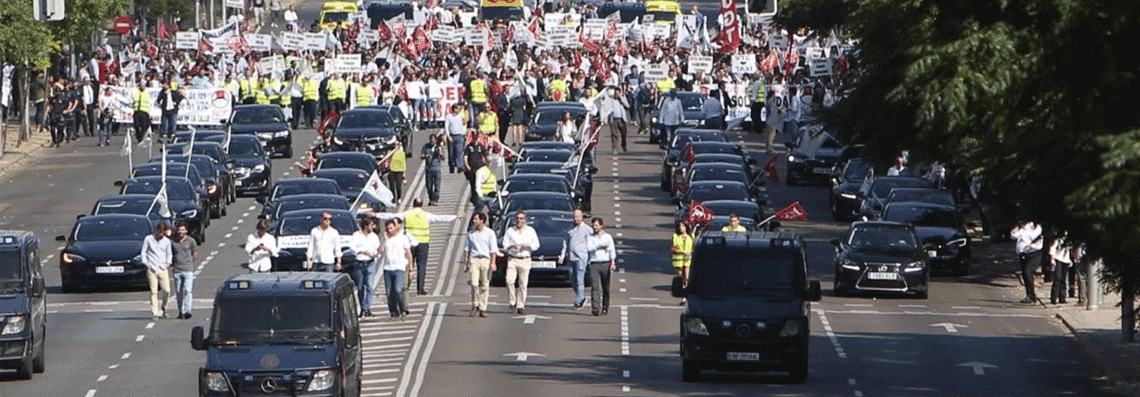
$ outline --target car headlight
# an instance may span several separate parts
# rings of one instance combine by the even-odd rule
[[[787,159],[789,163],[799,161],[800,159],[793,155],[789,155]]]
[[[708,330],[706,326],[700,318],[691,317],[686,319],[685,324],[687,332],[691,334],[702,335],[709,335]]]
[[[273,138],[283,138],[288,136],[290,132],[291,131],[285,130],[281,131],[280,131],[272,133]]]
[[[199,211],[195,210],[187,210],[182,212],[179,214],[185,217],[192,218],[193,218],[197,216]]]
[[[335,136],[331,138],[332,143],[333,143],[337,145],[343,145],[344,143],[341,139]]]
[[[853,199],[857,199],[857,195],[853,193],[840,193],[839,195],[841,198],[855,200]]]
[[[26,327],[27,317],[24,315],[16,315],[7,317],[4,328],[0,331],[0,335],[7,335],[22,333]]]
[[[207,191],[209,194],[213,194],[217,192],[218,188],[217,185],[212,184],[207,186]]]
[[[657,123],[658,121],[658,120],[657,116],[653,116],[651,119],[652,124],[653,123]]]
[[[959,239],[954,239],[947,242],[945,246],[952,247],[963,247],[968,243],[968,239],[966,238],[957,238]]]
[[[845,269],[859,271],[860,267],[856,262],[848,260],[843,260],[845,261],[840,262],[840,266]]]
[[[906,264],[903,268],[903,272],[913,272],[920,271],[924,269],[926,264],[922,261],[913,262]]]
[[[311,392],[316,391],[321,391],[326,390],[332,387],[336,378],[335,372],[326,369],[315,372],[308,386],[307,390]]]
[[[62,261],[69,264],[77,262],[82,262],[86,259],[78,255],[71,253],[64,252],[61,256]]]
[[[210,391],[221,392],[226,392],[230,391],[228,383],[223,373],[215,372],[206,372],[206,386]]]
[[[253,167],[253,172],[255,172],[259,173],[265,171],[266,168],[265,165],[260,164]]]
[[[784,323],[779,335],[781,337],[790,337],[799,336],[805,333],[806,327],[803,319],[790,319]]]

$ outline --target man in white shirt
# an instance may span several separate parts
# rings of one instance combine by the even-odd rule
[[[526,223],[528,218],[524,210],[520,210],[515,214],[516,226],[506,230],[502,242],[502,246],[508,258],[508,262],[505,276],[511,310],[517,310],[517,314],[525,314],[525,305],[529,280],[529,274],[531,267],[531,252],[540,248],[540,242],[534,229]],[[515,284],[517,278],[518,284],[517,291]]]
[[[171,228],[164,222],[156,226],[154,233],[145,237],[140,254],[144,265],[147,266],[147,276],[150,293],[151,309],[153,318],[166,318],[165,308],[168,301],[171,289],[169,269],[173,261],[173,253],[170,240],[167,236]]]
[[[464,261],[464,272],[470,272],[470,279],[472,302],[472,308],[468,316],[488,317],[487,312],[490,284],[490,274],[496,271],[496,260],[499,250],[498,242],[494,232],[486,226],[486,214],[475,212],[472,221],[474,228],[468,235],[467,246]]]
[[[1020,262],[1023,283],[1026,290],[1026,297],[1020,303],[1032,304],[1036,302],[1034,278],[1034,274],[1041,261],[1041,251],[1043,247],[1042,231],[1041,227],[1033,222],[1026,221],[1016,226],[1012,229],[1010,234],[1016,241],[1016,249]]]
[[[390,315],[393,320],[397,319],[404,320],[408,312],[404,292],[406,285],[406,275],[414,270],[414,265],[412,261],[412,257],[410,237],[400,231],[397,220],[389,219],[385,224],[387,238],[382,245],[383,260],[383,274],[385,281],[387,296],[387,303]]]
[[[596,316],[608,314],[608,309],[610,298],[610,280],[611,272],[616,270],[616,251],[612,237],[603,230],[603,219],[594,216],[591,223],[595,233],[587,237],[587,248],[589,252],[589,260],[588,271],[591,283],[591,300],[592,314]]]
[[[355,232],[352,237],[351,247],[355,254],[354,279],[360,299],[360,309],[362,317],[371,317],[376,284],[377,264],[375,259],[379,256],[381,243],[377,234],[373,232],[375,222],[372,218],[366,217],[360,220],[360,230]]]
[[[1055,304],[1059,303],[1063,304],[1067,303],[1066,298],[1067,283],[1070,278],[1069,276],[1074,269],[1072,269],[1073,261],[1071,255],[1072,246],[1071,248],[1066,241],[1067,233],[1063,232],[1053,240],[1050,249],[1050,261],[1053,274],[1053,282],[1050,297],[1050,303]],[[1070,285],[1067,290],[1070,291],[1068,296],[1075,296],[1075,292]]]
[[[244,248],[250,257],[248,266],[251,273],[262,273],[272,271],[272,257],[276,257],[278,253],[278,249],[275,238],[269,231],[269,220],[263,219],[258,222],[256,228],[256,232],[252,233],[248,236]]]
[[[306,270],[324,272],[341,271],[341,248],[339,232],[331,226],[333,217],[331,211],[326,211],[322,213],[320,224],[311,230],[309,242],[306,253],[307,257]]]

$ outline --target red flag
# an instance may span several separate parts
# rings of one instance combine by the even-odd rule
[[[431,31],[438,29],[438,19],[434,13],[430,13],[424,25],[424,29]]]
[[[410,100],[407,92],[405,83],[401,83],[401,84],[398,88],[396,94],[397,95],[402,98],[403,102],[409,102]]]
[[[608,42],[613,41],[617,37],[619,29],[616,18],[610,18],[609,21],[609,26],[605,33],[605,40]]]
[[[625,39],[619,39],[616,48],[616,52],[619,56],[624,57],[629,54],[629,49],[626,43]]]
[[[735,51],[740,46],[741,40],[741,26],[738,13],[736,0],[721,0],[722,9],[720,13],[721,31],[717,36],[722,46],[718,51],[722,53],[730,53]]]
[[[841,77],[847,73],[849,66],[846,54],[842,54],[839,58],[837,62],[837,74]]]
[[[766,73],[770,73],[779,65],[780,57],[777,49],[773,48],[768,51],[768,53],[760,64],[760,69]]]
[[[765,164],[763,168],[764,172],[772,182],[779,183],[779,176],[777,168],[778,154],[773,154],[770,158]]]
[[[205,37],[201,37],[198,43],[198,51],[204,53],[211,53],[214,51],[214,47]]]
[[[413,35],[414,45],[418,51],[428,51],[431,47],[431,43],[427,36],[425,31],[422,27],[418,27],[414,30]]]
[[[587,151],[596,147],[600,140],[600,130],[601,126],[598,124],[596,119],[591,119],[591,127],[587,145],[586,148]]]
[[[391,27],[391,33],[394,38],[398,40],[402,40],[407,37],[405,20],[404,22],[402,15],[394,21]]]
[[[427,3],[426,8],[430,9],[434,9],[435,8],[437,3],[436,2],[435,0],[428,0]],[[430,14],[433,15],[435,14]]]
[[[789,37],[788,51],[786,55],[785,64],[785,72],[788,76],[794,71],[798,63],[800,58],[799,51],[794,44],[791,37]]]
[[[511,42],[514,37],[514,32],[515,26],[516,25],[512,24],[507,27],[502,36],[502,42],[507,43],[507,42]]]
[[[385,21],[381,20],[377,26],[377,32],[379,40],[383,42],[386,42],[392,39],[392,33]]]
[[[800,221],[807,220],[808,214],[804,209],[800,203],[796,201],[776,213],[775,217],[780,220],[787,221]]]
[[[687,192],[687,185],[682,171],[676,170],[673,175],[673,189],[677,196],[684,196]]]
[[[161,21],[158,29],[159,37],[165,40],[166,38],[167,40],[170,35],[169,31],[166,26],[165,21]]]
[[[318,134],[323,137],[329,129],[336,125],[339,120],[339,113],[334,111],[329,113],[325,117],[321,122],[317,129]]]
[[[695,201],[691,201],[687,216],[687,222],[691,225],[702,225],[706,224],[714,219],[715,213],[706,207]]]
[[[538,22],[538,18],[533,18],[528,27],[531,32],[534,36],[536,40],[539,40],[541,36],[541,30]]]
[[[693,146],[691,142],[686,146],[686,151],[684,160],[689,164],[692,165],[695,160],[695,156],[693,150]]]
[[[382,159],[377,165],[377,169],[382,172],[389,170],[392,160],[394,152],[389,152],[389,154]]]

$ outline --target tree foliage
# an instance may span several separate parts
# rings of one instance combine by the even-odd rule
[[[117,16],[124,14],[129,5],[128,0],[65,0],[66,17],[61,21],[49,23],[52,31],[61,41],[73,43],[76,47],[89,49],[92,35],[106,28],[110,20]]]
[[[159,19],[165,19],[169,21],[176,13],[185,17],[192,17],[192,6],[193,4],[191,0],[136,0],[136,11],[140,16],[149,21],[155,21]]]
[[[25,1],[11,1],[0,4],[0,60],[20,65],[28,64],[38,69],[46,68],[49,64],[48,51],[56,45],[45,23],[33,20],[32,3]]]
[[[1105,258],[1110,278],[1135,268],[1134,253],[1140,244],[1140,112],[1136,111],[1140,57],[1133,57],[1136,37],[1140,37],[1140,8],[1125,0],[1003,0],[983,2],[960,0],[788,0],[776,19],[782,26],[824,29],[839,26],[860,41],[852,63],[862,74],[849,96],[835,108],[831,118],[851,133],[850,139],[868,143],[869,153],[887,158],[903,149],[920,158],[948,160],[951,155],[969,171],[984,174],[987,181],[1017,205],[1018,217],[1056,226],[1089,243],[1092,254]],[[834,18],[837,8],[845,13]]]

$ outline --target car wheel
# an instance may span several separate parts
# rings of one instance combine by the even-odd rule
[[[928,299],[928,297],[929,289],[918,292],[917,291],[916,298],[920,300],[924,300]]]
[[[73,293],[77,291],[77,285],[74,283],[62,282],[61,285],[61,291],[64,293]]]
[[[294,154],[293,149],[290,144],[285,150],[284,155],[285,158],[292,159]]]
[[[42,341],[36,355],[32,360],[33,370],[36,373],[41,373],[45,372],[45,360],[46,338],[46,326],[41,329],[41,337]]]
[[[683,382],[698,382],[700,379],[701,368],[695,363],[688,360],[683,360],[682,365],[682,378]]]
[[[802,361],[804,362],[795,363],[792,368],[789,369],[789,382],[791,383],[800,384],[805,382],[808,376],[809,363],[806,361]]]
[[[220,211],[220,215],[222,216],[226,216],[228,215],[228,211],[227,209],[228,205],[226,204],[221,204],[220,207],[221,207]]]
[[[16,378],[24,380],[32,379],[34,371],[33,364],[33,357],[25,357],[24,359],[18,362],[15,368],[16,370]]]
[[[846,290],[841,287],[839,280],[840,277],[838,271],[836,271],[835,276],[833,283],[833,292],[836,297],[840,297],[848,295]]]

